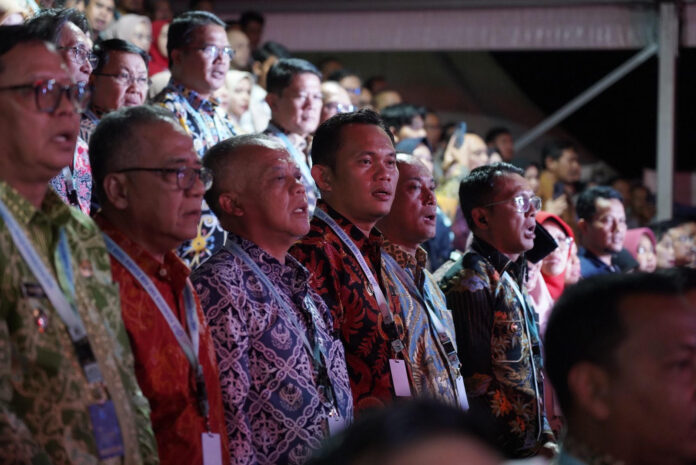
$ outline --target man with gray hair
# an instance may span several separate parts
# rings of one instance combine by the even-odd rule
[[[232,461],[239,464],[303,463],[329,433],[337,430],[352,419],[352,399],[342,343],[331,334],[333,323],[327,307],[309,285],[309,272],[287,252],[290,246],[309,231],[308,202],[300,170],[290,155],[277,140],[265,135],[245,135],[232,138],[218,144],[206,153],[202,163],[213,173],[213,184],[205,198],[229,235],[225,246],[194,271],[192,277],[206,313],[220,362],[224,406]]]

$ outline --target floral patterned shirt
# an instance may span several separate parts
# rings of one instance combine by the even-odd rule
[[[99,463],[88,407],[99,400],[94,385],[87,382],[65,325],[16,247],[4,222],[0,219],[0,266],[5,271],[0,274],[0,463],[95,465]],[[69,288],[65,275],[58,265],[58,230],[65,230],[73,269],[76,305],[104,379],[108,393],[115,406],[126,453],[124,463],[129,465],[158,464],[156,444],[150,423],[150,408],[136,381],[133,356],[121,316],[118,288],[112,281],[109,259],[101,234],[92,220],[64,204],[51,190],[47,192],[41,208],[37,209],[7,184],[0,182],[0,197],[22,228],[62,288]]]
[[[334,322],[334,329],[343,341],[356,411],[384,405],[395,398],[389,363],[394,356],[379,307],[368,281],[358,262],[336,234],[325,223],[315,216],[312,220],[310,232],[289,251],[311,272],[311,285],[322,298],[331,312]],[[316,206],[329,214],[354,242],[363,255],[368,266],[380,283],[391,310],[399,333],[404,341],[407,337],[397,288],[391,277],[383,269],[381,256],[382,234],[374,228],[368,238],[347,219],[320,200]]]
[[[308,271],[288,254],[284,265],[250,241],[229,234],[228,242],[239,246],[264,273],[274,285],[286,305],[294,311],[293,316],[269,293],[249,265],[229,251],[227,246],[216,253],[191,274],[206,313],[215,343],[219,363],[231,459],[234,464],[300,464],[307,460],[328,433],[327,416],[331,408],[321,403],[319,375],[314,369],[310,352],[303,343],[300,331],[306,332],[309,342],[317,335],[324,354],[325,365],[338,413],[349,423],[352,419],[352,401],[342,344],[330,334],[331,317],[321,298],[310,288]],[[306,303],[307,297],[313,301],[322,320],[313,319]]]
[[[440,284],[452,312],[462,370],[471,409],[489,417],[495,426],[502,450],[511,457],[522,458],[536,454],[546,442],[555,442],[544,412],[542,362],[538,318],[523,284],[524,256],[514,263],[475,235],[471,249],[448,270]],[[524,306],[515,290],[515,286],[524,300]]]
[[[78,208],[87,215],[90,215],[90,209],[92,186],[92,177],[87,142],[79,136],[77,139],[72,166],[65,168],[69,170],[72,182],[69,181],[64,170],[52,179],[51,178],[50,184],[65,204]]]
[[[111,257],[111,267],[115,282],[118,283],[121,300],[121,312],[135,358],[135,371],[139,383],[152,408],[151,418],[162,464],[203,464],[201,434],[207,431],[204,417],[199,412],[195,373],[172,331],[153,300],[136,279],[119,261]],[[166,254],[162,263],[129,239],[102,216],[97,215],[96,220],[100,228],[124,250],[147,275],[167,302],[188,335],[183,293],[190,271],[182,261],[172,252]],[[221,434],[221,440],[223,464],[228,464],[229,460],[217,362],[211,335],[198,300],[196,298],[199,327],[199,362],[203,370],[209,406],[209,420],[211,432]]]
[[[219,105],[216,100],[208,100],[203,98],[196,92],[170,80],[169,84],[154,98],[153,103],[160,105],[172,111],[184,129],[193,139],[194,148],[200,157],[209,149],[219,142],[235,135],[233,124],[225,112]],[[227,234],[221,227],[218,220],[210,209],[204,200],[203,209],[196,237],[184,243],[177,251],[178,255],[192,268],[199,266],[202,262],[210,257],[212,253],[223,246]]]

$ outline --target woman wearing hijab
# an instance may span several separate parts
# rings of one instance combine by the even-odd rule
[[[625,237],[624,246],[639,264],[638,270],[646,272],[653,272],[657,268],[656,239],[652,230],[648,228],[642,227],[628,230]]]

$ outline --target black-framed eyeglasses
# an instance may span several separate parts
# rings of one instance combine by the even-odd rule
[[[67,50],[69,56],[72,61],[76,63],[81,65],[85,63],[85,62],[89,62],[92,68],[96,68],[98,61],[98,57],[94,53],[83,46],[74,46],[72,47],[57,47],[58,50]]]
[[[92,73],[93,75],[111,77],[117,82],[125,87],[128,87],[134,84],[141,88],[149,86],[151,82],[149,78],[145,77],[135,77],[135,76],[125,72],[122,72],[117,74],[109,73]]]
[[[536,196],[531,197],[526,194],[520,194],[515,197],[500,201],[487,204],[483,206],[484,208],[506,203],[512,201],[515,203],[516,209],[518,213],[527,213],[533,205],[535,210],[539,211],[542,205],[542,201],[540,197]]]
[[[35,94],[35,101],[37,109],[42,112],[52,113],[59,107],[61,98],[64,93],[79,113],[83,112],[87,107],[91,93],[89,89],[85,83],[78,83],[66,86],[59,85],[54,79],[36,81],[31,84],[22,84],[11,86],[1,87],[0,91],[33,89]]]
[[[197,50],[202,51],[204,56],[211,62],[215,61],[220,57],[226,58],[230,60],[234,57],[235,53],[234,49],[229,46],[219,46],[210,44],[194,49]]]
[[[188,167],[172,168],[131,167],[122,169],[115,171],[118,173],[122,173],[139,171],[152,172],[157,172],[165,175],[165,179],[173,180],[172,176],[176,179],[176,184],[180,189],[185,190],[192,188],[195,183],[196,179],[200,179],[203,184],[206,191],[209,190],[213,182],[213,175],[211,171],[205,167],[197,168]]]

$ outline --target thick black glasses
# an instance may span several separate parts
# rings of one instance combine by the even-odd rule
[[[37,109],[42,112],[52,113],[59,107],[61,98],[64,93],[69,100],[78,112],[82,112],[86,109],[91,93],[85,83],[79,83],[66,86],[62,86],[53,79],[38,81],[32,84],[23,84],[4,87],[0,87],[0,91],[22,90],[27,89],[33,89],[35,94],[35,101]]]
[[[159,168],[137,167],[118,169],[117,173],[133,172],[137,171],[156,172],[164,174],[165,176],[169,175],[171,180],[172,175],[175,177],[177,186],[183,190],[187,190],[193,187],[196,179],[200,179],[203,184],[206,191],[209,190],[213,182],[213,173],[208,169],[203,167],[201,168],[183,167],[177,168]]]

